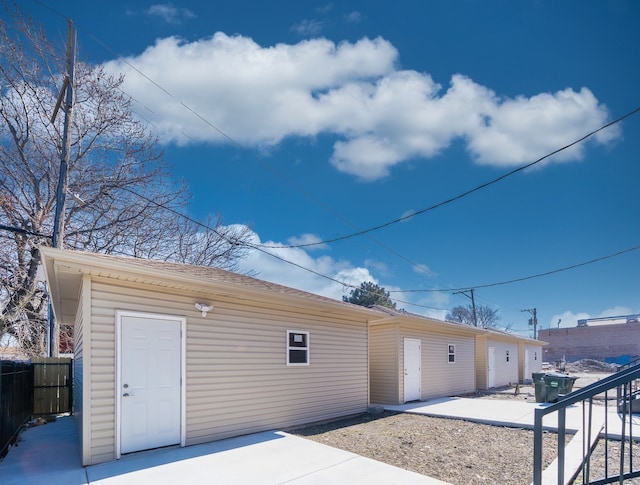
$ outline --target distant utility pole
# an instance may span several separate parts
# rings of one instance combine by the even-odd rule
[[[474,288],[470,288],[472,289],[455,292],[452,294],[461,294],[471,299],[472,305],[473,318],[474,326],[477,327],[477,318],[475,302],[474,295]],[[466,294],[469,293],[471,294]]]
[[[534,339],[537,339],[537,310],[538,309],[535,308],[531,309],[526,309],[520,310],[523,312],[527,312],[531,314],[532,318],[529,319],[529,325],[533,325],[534,335]]]
[[[68,40],[66,56],[66,64],[67,72],[51,118],[51,123],[54,123],[64,97],[64,114],[65,112],[60,169],[56,195],[56,202],[52,243],[55,248],[63,248],[65,203],[68,181],[67,169],[70,158],[71,132],[74,92],[73,93],[76,50],[76,36],[72,21],[68,18]],[[59,357],[59,325],[56,324],[51,305],[49,301],[49,327],[48,331],[49,353],[50,357]]]

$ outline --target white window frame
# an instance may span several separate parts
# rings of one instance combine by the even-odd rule
[[[456,345],[454,344],[448,344],[448,360],[447,360],[449,364],[454,364],[456,361]],[[452,355],[453,356],[453,360],[451,360]]]
[[[292,330],[286,330],[286,366],[306,366],[310,365],[310,334],[308,331]],[[291,334],[299,334],[305,336],[306,346],[302,347],[298,346],[290,346]],[[306,362],[290,362],[290,351],[306,351]]]

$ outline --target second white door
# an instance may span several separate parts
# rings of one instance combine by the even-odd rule
[[[419,400],[421,399],[421,343],[420,339],[404,338],[404,402]]]

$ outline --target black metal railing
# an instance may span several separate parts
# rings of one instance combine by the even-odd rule
[[[30,362],[8,361],[0,361],[0,458],[4,457],[9,448],[14,442],[20,429],[30,418],[33,412],[33,367]]]
[[[571,480],[566,480],[565,466],[566,411],[569,406],[582,403],[582,464],[571,479],[573,480],[582,470],[582,483],[596,485],[619,482],[640,476],[640,467],[634,464],[634,443],[639,437],[634,437],[632,420],[634,396],[633,383],[640,378],[640,363],[624,366],[616,373],[581,389],[561,397],[557,402],[545,407],[536,408],[534,426],[534,460],[533,481],[534,485],[541,485],[543,476],[542,463],[543,429],[543,417],[557,412],[558,455],[557,460],[557,483],[563,485]],[[596,479],[591,479],[591,463],[592,453],[598,438],[590,435],[597,432],[604,442],[604,462]],[[595,419],[603,419],[603,427],[593,428],[594,412],[594,400],[597,396],[599,400],[604,396],[604,411],[598,406],[600,415]],[[618,453],[615,467],[609,467],[610,453]],[[615,405],[616,423],[611,423],[609,419],[612,404]],[[609,446],[609,441],[616,441],[620,445],[613,447]],[[615,397],[609,397],[609,391],[616,389]],[[618,417],[622,423],[619,429]],[[635,454],[637,459],[637,445]]]

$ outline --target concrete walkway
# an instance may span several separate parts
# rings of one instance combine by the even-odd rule
[[[72,485],[95,484],[105,485],[142,484],[194,484],[213,483],[221,485],[255,484],[260,485],[290,484],[295,485],[362,484],[385,485],[389,484],[446,485],[444,482],[280,431],[266,432],[183,448],[173,447],[131,454],[116,461],[82,468],[79,454],[75,423],[72,417],[62,417],[55,422],[25,430],[17,447],[12,448],[0,465],[0,483],[4,485],[44,484],[51,485]]]
[[[388,410],[406,412],[431,416],[461,419],[486,424],[534,429],[534,423],[535,409],[550,406],[550,404],[508,400],[446,397],[427,401],[394,406],[383,406]],[[566,432],[574,433],[583,428],[583,413],[581,405],[576,404],[566,409]],[[606,412],[608,425],[608,436],[613,439],[620,439],[622,432],[622,418],[611,405]],[[640,415],[635,415],[627,416],[625,435],[629,437],[629,418],[631,420],[633,436],[640,437]],[[557,431],[557,413],[552,413],[543,418],[543,428],[552,431]],[[602,406],[593,406],[594,417],[604,419],[606,407]]]

